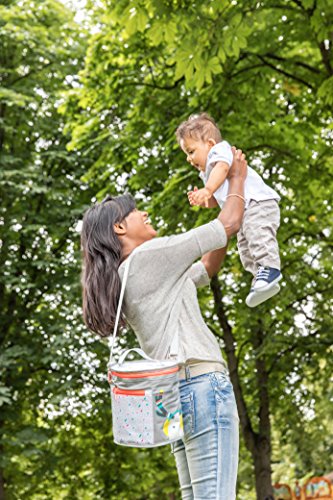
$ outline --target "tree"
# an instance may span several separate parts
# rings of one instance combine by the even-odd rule
[[[110,402],[106,377],[107,347],[85,329],[82,318],[79,276],[81,264],[77,225],[96,191],[81,178],[95,158],[66,150],[69,137],[64,134],[65,116],[57,112],[64,100],[63,93],[67,92],[66,108],[69,115],[76,110],[75,90],[85,50],[86,33],[73,22],[74,14],[57,1],[48,0],[31,2],[7,2],[1,9],[1,67],[0,108],[1,168],[0,261],[4,271],[0,279],[1,327],[0,346],[0,498],[72,499],[125,498],[128,490],[137,498],[173,498],[177,487],[176,473],[164,451],[158,450],[151,452],[113,447],[112,440]]]
[[[250,281],[241,268],[235,250],[231,248],[223,272],[212,283],[213,298],[204,293],[201,298],[202,307],[210,312],[209,320],[225,351],[238,405],[244,442],[252,457],[257,498],[261,500],[272,493],[272,422],[278,433],[296,441],[299,434],[293,429],[306,429],[313,400],[322,396],[313,379],[327,380],[332,368],[329,359],[331,320],[330,313],[332,287],[328,279],[330,269],[332,212],[332,129],[331,110],[333,99],[331,5],[326,1],[294,0],[288,3],[217,2],[201,3],[182,0],[169,2],[122,0],[111,6],[106,1],[94,9],[98,30],[90,39],[85,68],[81,75],[82,87],[77,90],[77,108],[73,110],[67,129],[72,133],[71,149],[90,153],[96,158],[85,178],[99,199],[106,191],[119,192],[128,188],[147,206],[162,234],[184,230],[211,219],[212,213],[188,208],[185,194],[189,186],[197,183],[196,175],[187,166],[175,143],[174,132],[178,124],[192,112],[203,110],[210,112],[222,126],[223,136],[246,150],[250,162],[281,194],[282,223],[279,235],[283,265],[282,294],[253,311],[246,309],[244,301]],[[304,452],[300,472],[307,467],[322,467],[306,460]],[[302,443],[298,442],[299,449],[306,450]]]
[[[1,175],[0,180],[0,260],[2,272],[0,279],[1,326],[0,343],[0,498],[10,494],[17,498],[21,488],[30,490],[26,478],[30,476],[30,488],[40,480],[40,474],[32,475],[33,470],[43,473],[40,461],[43,449],[53,431],[39,420],[41,405],[59,393],[60,382],[75,365],[72,354],[68,352],[72,342],[69,336],[72,326],[79,323],[77,305],[80,293],[75,255],[78,245],[75,225],[77,205],[73,210],[73,201],[80,193],[80,203],[85,203],[79,180],[84,170],[85,161],[66,151],[66,139],[63,134],[63,120],[57,111],[61,91],[75,85],[84,50],[82,39],[73,21],[73,15],[59,1],[48,0],[44,1],[5,1],[0,8],[1,25],[0,148]]]

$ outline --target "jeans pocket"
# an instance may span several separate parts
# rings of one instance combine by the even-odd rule
[[[233,391],[233,387],[230,380],[228,376],[222,373],[215,373],[216,381],[217,379],[216,390],[216,397],[221,400],[226,402],[229,398],[234,396]]]
[[[193,392],[191,392],[183,396],[181,394],[181,403],[183,416],[184,432],[184,437],[187,438],[191,436],[194,432],[195,425],[194,402]]]
[[[235,417],[239,422],[239,420],[236,402],[232,384],[229,377],[221,373],[216,373],[215,375],[218,382],[216,386],[215,394],[217,406],[217,418],[220,423],[224,424],[231,418]]]

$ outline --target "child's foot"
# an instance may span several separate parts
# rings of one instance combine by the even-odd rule
[[[282,276],[280,270],[274,268],[259,266],[254,282],[252,286],[253,291],[261,292],[269,290],[271,288],[281,280]]]
[[[272,287],[265,291],[262,292],[254,291],[252,287],[251,290],[246,299],[246,302],[247,306],[253,308],[274,296],[275,295],[280,291],[280,287],[279,284],[274,284]]]
[[[281,272],[277,269],[263,266],[259,266],[257,274],[253,281],[253,285],[252,286],[249,294],[246,300],[246,304],[250,307],[254,307],[267,300],[279,292],[280,288],[278,284],[282,277]]]

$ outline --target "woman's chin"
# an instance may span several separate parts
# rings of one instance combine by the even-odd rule
[[[150,228],[150,233],[152,238],[153,238],[157,236],[157,232],[151,225]]]

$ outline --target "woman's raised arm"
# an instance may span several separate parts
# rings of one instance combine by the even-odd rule
[[[234,160],[229,173],[229,186],[228,197],[224,206],[218,217],[223,224],[228,238],[234,234],[237,233],[241,225],[244,212],[245,201],[244,196],[244,184],[247,173],[247,163],[244,155],[241,150],[236,151],[233,147]],[[210,278],[219,272],[227,250],[227,246],[207,253],[201,259]]]
[[[241,150],[237,150],[233,147],[234,156],[234,160],[229,172],[228,178],[229,182],[229,187],[227,199],[218,217],[224,226],[228,238],[237,233],[240,229],[243,217],[245,205],[244,190],[244,185],[247,174],[247,163],[244,155]]]

